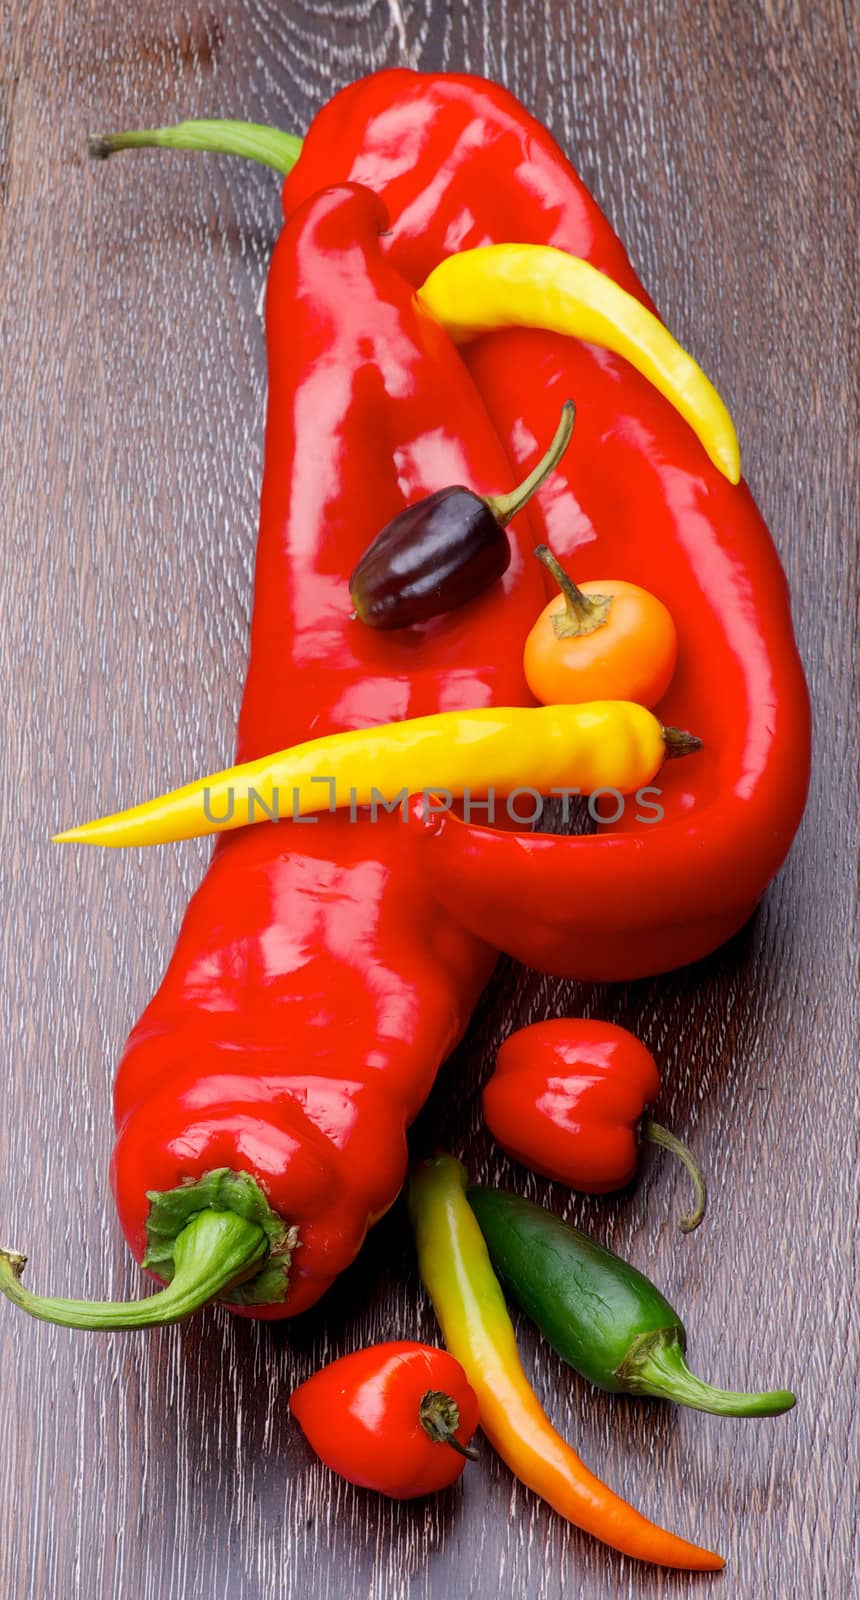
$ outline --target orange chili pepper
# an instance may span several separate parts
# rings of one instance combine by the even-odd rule
[[[622,580],[592,580],[577,587],[546,545],[537,546],[535,553],[562,590],[542,611],[527,638],[524,649],[524,672],[533,695],[544,704],[585,702],[596,698],[627,699],[651,708],[657,704],[667,690],[673,674],[677,652],[677,634],[672,616],[662,601],[641,586]]]

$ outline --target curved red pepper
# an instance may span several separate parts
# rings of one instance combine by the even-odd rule
[[[513,330],[482,338],[465,355],[488,409],[518,468],[550,431],[561,401],[570,394],[577,403],[577,445],[533,504],[543,537],[578,579],[624,577],[654,592],[671,610],[679,633],[678,669],[660,712],[667,721],[696,728],[706,745],[697,761],[660,774],[662,820],[638,822],[629,806],[622,820],[576,840],[499,831],[440,815],[429,822],[424,834],[427,880],[438,900],[477,934],[541,970],[589,979],[627,979],[668,969],[707,954],[742,926],[784,858],[803,811],[809,772],[809,704],[792,630],[786,582],[770,538],[746,486],[729,486],[667,402],[619,357],[559,336]],[[420,75],[398,69],[377,74],[342,91],[317,115],[283,191],[287,210],[334,175],[359,178],[383,195],[392,221],[387,252],[416,285],[445,256],[461,248],[508,240],[554,244],[589,260],[646,301],[616,235],[551,137],[506,91],[477,78]]]
[[[145,1254],[150,1191],[170,1191],[221,1167],[254,1175],[278,1216],[299,1229],[286,1301],[244,1309],[257,1316],[288,1316],[311,1304],[357,1253],[367,1229],[394,1201],[406,1170],[405,1130],[429,1092],[438,1064],[460,1036],[495,957],[438,907],[422,916],[429,895],[412,828],[398,816],[329,815],[312,824],[286,822],[225,837],[186,916],[166,978],[129,1039],[115,1087],[116,1146],[111,1175],[121,1221],[138,1260]],[[527,699],[519,650],[499,650],[501,629],[527,630],[540,599],[540,570],[517,545],[506,578],[474,605],[406,634],[382,638],[351,617],[347,576],[377,528],[409,501],[448,482],[465,481],[484,493],[510,486],[511,471],[467,372],[445,333],[417,307],[408,286],[381,254],[382,205],[366,189],[332,188],[302,206],[284,229],[273,256],[266,302],[270,387],[250,666],[238,733],[243,760],[307,735],[438,710]]]

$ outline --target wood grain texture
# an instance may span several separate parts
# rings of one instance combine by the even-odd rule
[[[711,1176],[711,1215],[698,1236],[682,1241],[673,1227],[684,1183],[670,1162],[648,1155],[639,1187],[609,1201],[568,1200],[532,1179],[529,1186],[650,1270],[686,1317],[695,1367],[720,1385],[796,1385],[797,1410],[771,1423],[724,1420],[590,1394],[522,1327],[525,1360],[557,1423],[608,1481],[658,1519],[725,1552],[730,1564],[714,1593],[768,1600],[856,1594],[857,921],[857,480],[858,388],[856,47],[848,4],[661,0],[474,0],[471,5],[393,0],[141,0],[116,8],[85,0],[18,0],[0,7],[0,452],[2,472],[0,875],[6,1109],[0,1124],[0,1235],[30,1251],[32,1287],[92,1295],[140,1292],[106,1192],[110,1079],[126,1031],[159,980],[183,907],[207,857],[204,844],[126,856],[51,850],[49,825],[108,809],[118,793],[154,792],[192,769],[209,770],[229,753],[245,659],[265,394],[264,347],[257,308],[280,210],[276,182],[239,162],[147,155],[90,171],[81,152],[87,129],[222,113],[301,129],[333,89],[383,63],[478,70],[507,83],[556,132],[617,227],[669,324],[717,382],[737,419],[749,479],[784,555],[819,725],[810,808],[789,862],[752,925],[718,956],[677,976],[611,989],[581,989],[502,964],[413,1139],[452,1141],[482,1179],[513,1176],[480,1125],[477,1089],[509,1027],[563,1009],[599,1014],[636,1028],[656,1051],[666,1078],[660,1112],[695,1148]],[[637,1567],[571,1530],[517,1485],[487,1449],[452,1492],[399,1508],[330,1478],[289,1423],[289,1389],[332,1355],[390,1335],[437,1338],[398,1207],[319,1310],[293,1326],[252,1326],[217,1312],[150,1336],[80,1335],[28,1322],[0,1304],[5,1423],[0,1484],[0,1594],[11,1599],[305,1600],[691,1596],[714,1583]]]

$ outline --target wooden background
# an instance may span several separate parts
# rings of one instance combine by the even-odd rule
[[[508,84],[556,132],[618,228],[669,324],[718,384],[737,419],[747,472],[788,568],[817,714],[817,751],[810,807],[790,860],[752,926],[714,959],[668,979],[588,992],[503,965],[415,1135],[450,1139],[481,1176],[513,1176],[480,1127],[476,1090],[510,1026],[554,1011],[587,1009],[635,1027],[655,1049],[666,1077],[661,1115],[694,1145],[711,1175],[710,1219],[686,1242],[673,1227],[686,1190],[671,1161],[648,1157],[638,1189],[607,1201],[572,1200],[567,1212],[651,1271],[686,1317],[695,1367],[718,1384],[797,1387],[797,1410],[778,1421],[732,1421],[591,1394],[522,1328],[525,1359],[554,1418],[593,1467],[650,1514],[728,1555],[722,1580],[662,1574],[625,1561],[569,1528],[518,1486],[487,1448],[454,1491],[401,1508],[331,1478],[288,1420],[290,1387],[331,1356],[387,1335],[436,1338],[399,1207],[319,1311],[293,1326],[257,1327],[212,1311],[185,1327],[136,1336],[84,1335],[34,1324],[0,1304],[3,1411],[0,1592],[11,1600],[364,1597],[636,1596],[847,1597],[860,1583],[854,1565],[857,1129],[856,843],[857,697],[851,624],[857,613],[857,59],[844,2],[600,0],[245,1],[8,0],[0,9],[0,438],[2,535],[0,669],[4,690],[0,823],[4,1109],[0,1124],[0,1235],[30,1253],[30,1286],[93,1296],[141,1291],[106,1195],[110,1079],[125,1034],[159,979],[186,899],[202,872],[204,844],[114,856],[50,848],[51,825],[107,809],[131,772],[141,793],[219,764],[230,751],[246,648],[266,382],[259,303],[280,206],[274,176],[230,160],[147,154],[91,169],[82,154],[86,130],[222,113],[302,129],[332,89],[384,63],[479,70]]]

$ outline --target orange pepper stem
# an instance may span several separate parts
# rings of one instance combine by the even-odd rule
[[[419,1404],[419,1419],[424,1430],[432,1442],[447,1444],[468,1460],[475,1461],[479,1459],[479,1452],[474,1447],[462,1444],[455,1436],[460,1422],[459,1408],[453,1398],[442,1391],[429,1390],[423,1396]]]
[[[562,407],[559,423],[552,441],[546,453],[522,482],[507,495],[483,497],[501,526],[505,527],[518,512],[522,510],[532,496],[545,480],[555,469],[564,454],[572,435],[575,418],[575,407],[572,400],[566,400]]]
[[[679,1229],[686,1234],[696,1229],[704,1218],[707,1202],[707,1190],[704,1176],[692,1152],[677,1136],[653,1119],[645,1117],[640,1124],[641,1138],[669,1150],[681,1161],[692,1179],[695,1193],[694,1208],[679,1219]]]
[[[543,543],[535,548],[535,555],[550,573],[560,588],[565,604],[565,610],[550,615],[556,637],[561,639],[585,635],[606,624],[608,620],[613,597],[609,595],[586,596],[565,571],[549,547]]]

